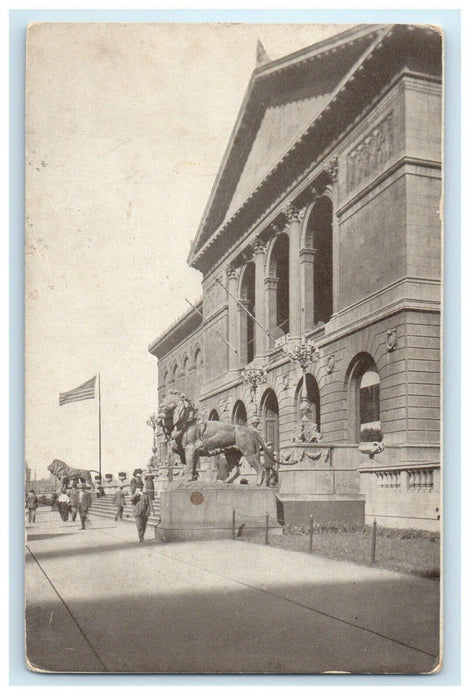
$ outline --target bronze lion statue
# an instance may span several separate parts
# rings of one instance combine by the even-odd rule
[[[242,455],[257,473],[257,484],[262,485],[264,478],[264,469],[259,457],[260,447],[276,462],[281,463],[267,450],[266,445],[258,431],[250,427],[232,424],[220,421],[200,420],[196,409],[188,398],[180,391],[172,391],[164,400],[159,410],[157,421],[162,428],[167,441],[171,441],[173,451],[178,454],[184,467],[184,481],[192,481],[197,479],[198,472],[199,456],[209,456],[219,453],[224,453],[229,472],[238,462]]]
[[[90,470],[78,469],[70,467],[60,460],[54,459],[52,463],[47,467],[51,474],[60,479],[62,487],[66,486],[70,481],[79,480],[89,485],[94,488],[93,482],[91,476],[91,472],[96,470]]]

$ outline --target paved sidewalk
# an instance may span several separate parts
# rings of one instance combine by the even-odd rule
[[[433,671],[439,651],[439,583],[429,580],[236,540],[158,544],[151,539],[139,545],[135,525],[95,517],[87,530],[79,531],[79,523],[62,523],[57,512],[39,508],[36,525],[27,526],[26,573],[26,596],[27,652],[30,665],[39,670],[72,672],[217,673],[316,673],[334,671],[357,673],[417,673]]]

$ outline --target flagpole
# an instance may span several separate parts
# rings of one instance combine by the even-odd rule
[[[99,409],[99,467],[100,487],[101,487],[102,480],[102,476],[101,453],[101,398],[100,377],[100,373],[98,373],[98,387]]]

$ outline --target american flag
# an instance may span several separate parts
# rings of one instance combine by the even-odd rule
[[[96,374],[95,376],[83,384],[67,392],[61,393],[59,395],[59,405],[61,406],[67,403],[95,398],[95,394]]]

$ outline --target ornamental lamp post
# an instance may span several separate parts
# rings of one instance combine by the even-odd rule
[[[158,426],[157,417],[155,414],[152,414],[146,422],[153,430],[153,439],[152,456],[149,461],[150,470],[157,466],[157,446],[156,431]]]
[[[256,391],[259,386],[267,382],[267,371],[260,367],[253,367],[249,366],[244,368],[241,374],[243,383],[249,386],[250,389],[251,399],[254,404],[254,416],[252,420],[253,426],[257,429],[259,425],[260,421],[257,408],[257,398]]]
[[[152,450],[154,455],[157,453],[157,449],[156,432],[158,424],[157,423],[157,416],[153,413],[146,422],[152,429],[153,431],[153,446]]]
[[[302,382],[301,401],[300,414],[307,413],[310,408],[310,402],[308,401],[307,392],[306,375],[309,365],[318,361],[319,357],[319,351],[316,345],[311,341],[304,341],[291,346],[284,346],[283,350],[290,360],[298,363],[302,371]]]

